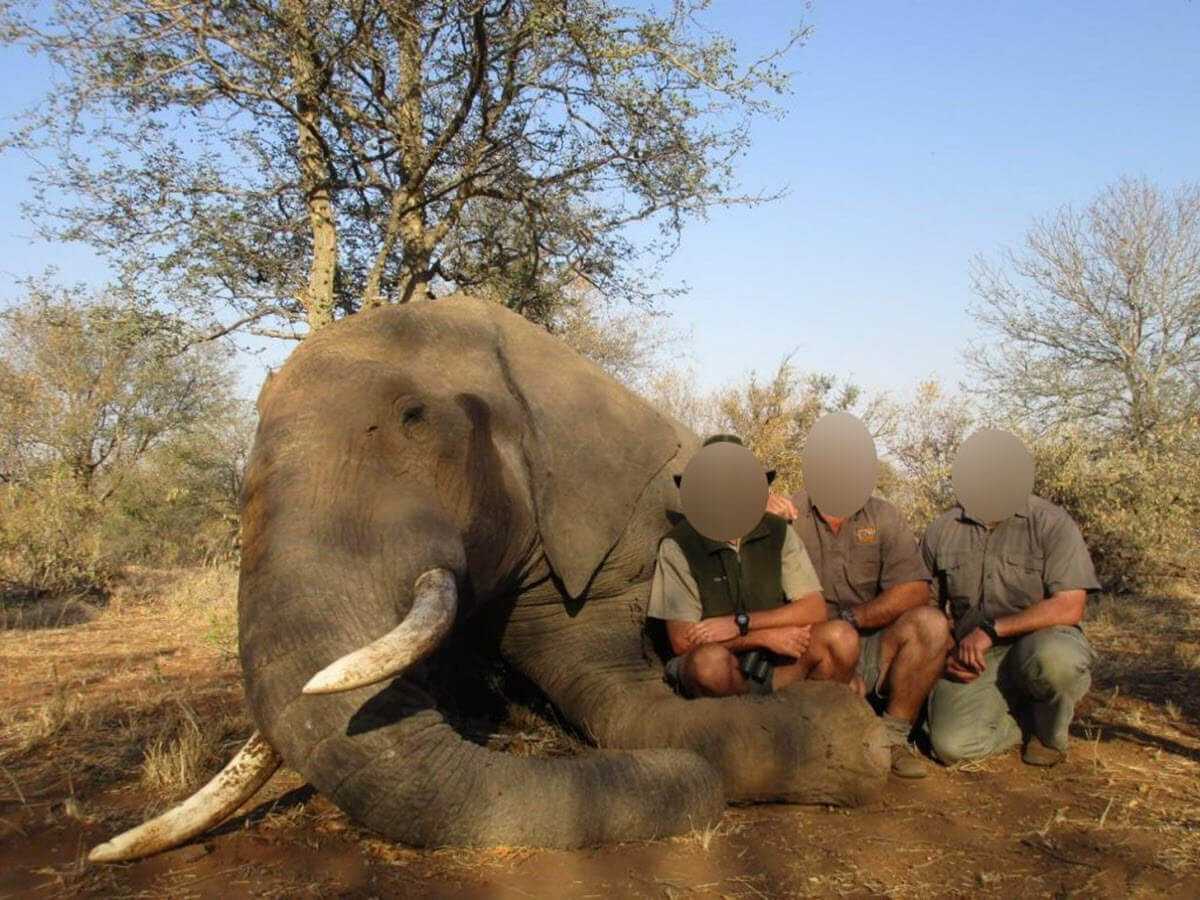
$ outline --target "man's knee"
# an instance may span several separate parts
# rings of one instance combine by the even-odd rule
[[[929,737],[931,750],[936,758],[947,765],[980,758],[989,754],[989,749],[979,735],[959,722],[944,722],[938,723],[931,721]]]
[[[934,607],[924,606],[905,611],[890,628],[901,644],[911,643],[919,647],[929,656],[943,654],[952,646],[951,634],[948,620],[942,612]]]
[[[685,659],[683,664],[684,676],[695,693],[720,696],[735,693],[737,686],[734,671],[737,665],[736,657],[725,648],[715,644],[705,644],[692,650]]]
[[[835,620],[822,623],[813,629],[812,642],[816,651],[826,653],[839,667],[850,668],[857,662],[860,651],[860,640],[857,630],[850,623],[840,620]]]
[[[1092,655],[1088,647],[1080,639],[1072,635],[1046,631],[1034,633],[1028,646],[1022,647],[1019,659],[1019,672],[1027,688],[1036,694],[1081,693],[1086,690],[1086,684],[1090,679]]]

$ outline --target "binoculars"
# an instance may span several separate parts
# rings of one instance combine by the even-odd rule
[[[747,653],[740,658],[739,666],[743,676],[760,684],[765,682],[772,670],[772,663],[763,650],[757,649]]]

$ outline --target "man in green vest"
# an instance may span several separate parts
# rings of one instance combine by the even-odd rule
[[[766,693],[804,679],[824,679],[850,683],[859,651],[857,631],[846,621],[826,621],[826,606],[817,575],[801,542],[785,520],[764,512],[758,524],[737,540],[725,541],[706,538],[684,518],[660,542],[647,616],[664,621],[673,657],[666,663],[664,679],[685,697],[716,697],[747,693]],[[720,441],[743,443],[732,435],[715,435],[704,442],[705,447]]]

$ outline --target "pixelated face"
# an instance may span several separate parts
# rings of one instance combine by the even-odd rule
[[[953,463],[952,482],[957,499],[969,516],[980,522],[991,523],[1007,519],[1022,507],[1033,490],[1034,466],[1032,455],[1019,438],[1009,432],[998,429],[984,429],[975,433],[962,444]]]
[[[751,451],[735,443],[721,442],[702,447],[692,458],[684,471],[680,484],[680,497],[682,509],[688,520],[699,533],[712,540],[731,541],[742,537],[754,528],[765,514],[768,486],[763,466]]]
[[[877,473],[877,455],[872,437],[861,421],[850,413],[834,412],[823,417],[815,423],[807,439],[802,458],[803,481],[810,498],[823,515],[839,518],[850,516],[863,507],[873,492]]]

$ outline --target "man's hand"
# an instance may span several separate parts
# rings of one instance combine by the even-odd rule
[[[794,521],[798,516],[798,511],[796,507],[788,497],[780,494],[771,493],[768,497],[766,508],[766,512],[779,516],[790,522]]]
[[[955,680],[966,683],[974,680],[979,677],[980,673],[975,671],[960,664],[952,657],[947,661],[946,668],[946,674]]]
[[[733,616],[721,616],[705,619],[690,626],[685,633],[685,639],[691,648],[706,643],[719,643],[739,636],[740,632]]]
[[[984,652],[994,644],[991,638],[981,629],[977,627],[967,634],[957,645],[952,661],[972,670],[978,674],[983,672],[986,667]]]
[[[797,658],[802,657],[809,647],[811,636],[811,626],[781,626],[773,628],[763,629],[754,633],[763,647],[781,655]]]

